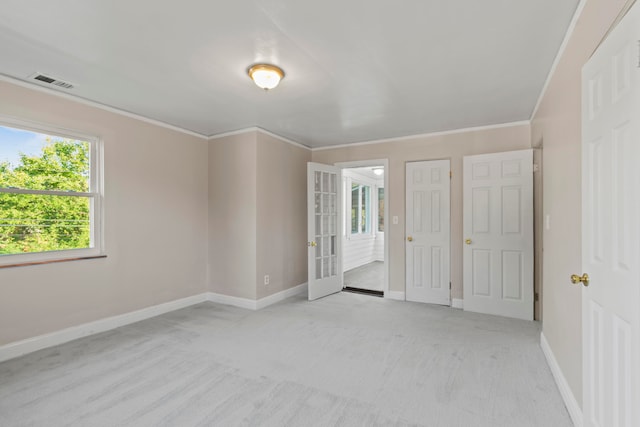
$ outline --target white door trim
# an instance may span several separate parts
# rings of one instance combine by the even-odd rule
[[[384,184],[385,188],[384,193],[385,198],[384,209],[384,264],[384,285],[383,289],[385,298],[390,298],[389,281],[390,275],[389,244],[391,237],[391,222],[389,219],[389,203],[388,203],[390,191],[389,190],[389,159],[375,159],[373,160],[368,160],[341,162],[333,164],[341,169],[364,167],[371,166],[378,166],[382,165],[384,168]],[[343,207],[344,197],[341,197],[338,206],[339,212],[343,212],[344,205]]]

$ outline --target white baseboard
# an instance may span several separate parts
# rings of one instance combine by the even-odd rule
[[[131,312],[102,319],[57,331],[0,346],[0,362],[4,361],[46,348],[62,344],[80,338],[114,329],[123,326],[196,304],[207,301],[207,293],[196,295],[160,304]]]
[[[248,299],[248,298],[235,297],[211,292],[207,293],[207,300],[211,302],[223,304],[251,310],[258,310],[281,301],[290,297],[307,292],[307,282],[257,300]]]
[[[385,292],[384,297],[390,299],[394,300],[405,301],[405,292],[399,291],[389,291]]]
[[[295,296],[301,294],[306,294],[308,289],[307,283],[304,283],[288,289],[287,289],[263,298],[259,299],[256,303],[256,308],[258,310],[281,301],[290,297]]]
[[[451,301],[451,307],[457,309],[463,309],[463,299],[458,299],[452,298]]]
[[[183,308],[206,301],[215,302],[253,310],[261,309],[295,295],[306,293],[307,289],[307,283],[302,284],[285,290],[258,300],[246,299],[208,292],[164,303],[127,313],[102,319],[57,331],[0,346],[0,362],[17,357],[46,348],[66,343],[70,341],[110,330]]]
[[[583,414],[581,409],[559,366],[555,357],[543,333],[541,334],[540,344],[556,383],[566,406],[575,427],[583,427]]]
[[[251,310],[257,310],[257,301],[247,298],[237,297],[220,294],[211,292],[207,292],[207,300],[211,302],[223,304]]]

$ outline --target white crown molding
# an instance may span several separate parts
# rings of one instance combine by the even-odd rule
[[[540,345],[549,367],[571,418],[576,427],[583,427],[583,413],[557,361],[550,346],[549,345],[543,332],[541,332]]]
[[[500,124],[463,128],[451,130],[419,134],[391,138],[343,144],[312,148],[312,151],[319,151],[360,146],[402,141],[430,137],[435,137],[463,133],[512,127],[521,126],[530,124],[530,120],[525,120],[521,121]]]
[[[537,101],[529,119],[534,120],[536,114],[545,95],[551,80],[562,57],[566,49],[568,42],[573,34],[578,20],[581,15],[587,0],[580,0],[578,5],[571,20],[562,42],[555,57]]]
[[[307,146],[276,134],[265,129],[258,127],[257,128],[258,132],[259,132],[265,135],[281,140],[281,141],[303,149],[311,151],[312,150],[311,148]]]
[[[33,83],[28,82],[2,74],[0,74],[0,81],[4,81],[18,86],[55,96],[68,100],[123,116],[137,120],[160,127],[164,128],[202,139],[208,140],[208,136],[186,129],[157,120],[146,117],[141,115],[86,99],[79,96],[65,93]]]
[[[238,135],[253,132],[258,132],[260,128],[253,126],[255,127],[250,127],[222,133],[210,135],[208,138],[209,141],[221,138]]]
[[[260,127],[254,126],[246,128],[228,132],[217,134],[212,135],[208,137],[209,141],[221,138],[232,136],[239,135],[252,132],[261,133],[269,136],[284,142],[306,150],[311,150],[311,148],[307,146],[274,133]]]

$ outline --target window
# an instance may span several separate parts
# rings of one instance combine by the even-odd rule
[[[378,188],[378,231],[380,232],[384,232],[384,188]]]
[[[366,234],[371,233],[371,202],[370,204],[371,195],[370,186],[365,185],[353,182],[351,186],[351,234]]]
[[[100,211],[101,207],[100,176],[97,139],[89,138],[13,122],[9,125],[0,125],[0,264],[6,264],[99,255],[101,251]]]

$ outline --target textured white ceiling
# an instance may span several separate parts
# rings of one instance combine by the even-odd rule
[[[525,120],[529,119],[579,0],[325,0],[321,2],[294,0],[185,0],[181,1],[157,0],[3,0],[0,15],[0,74],[23,80],[37,71],[77,84],[71,91],[57,90],[209,136],[256,126],[312,147],[333,145]],[[255,87],[246,74],[247,66],[262,61],[277,64],[287,73],[279,88],[266,93]]]

